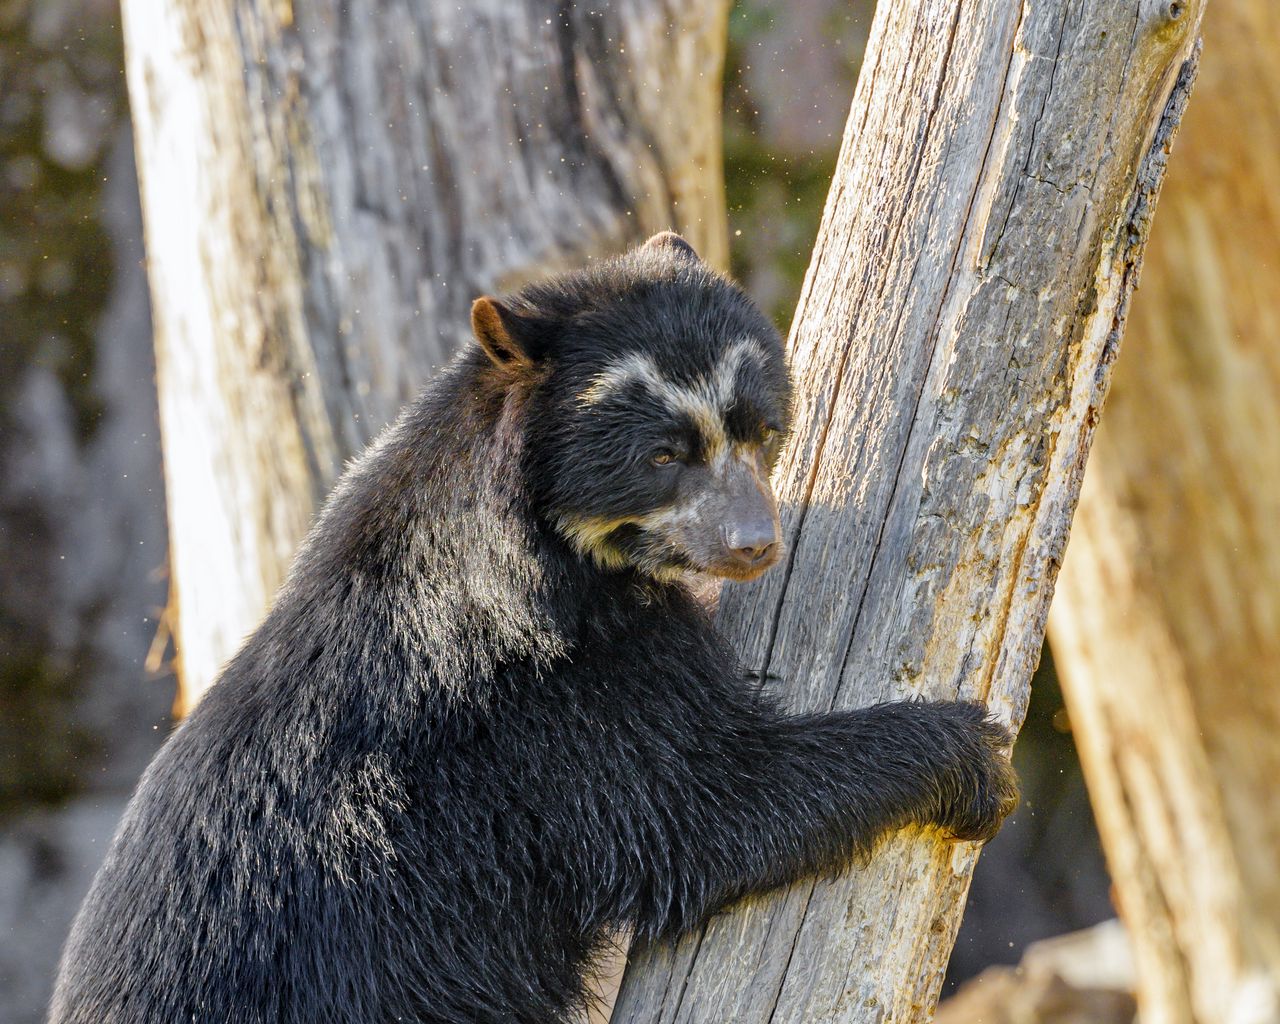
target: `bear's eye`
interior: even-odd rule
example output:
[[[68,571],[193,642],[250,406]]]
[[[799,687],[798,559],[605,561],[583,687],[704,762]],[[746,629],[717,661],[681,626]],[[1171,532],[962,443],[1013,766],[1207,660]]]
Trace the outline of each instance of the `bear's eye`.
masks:
[[[680,454],[672,449],[666,448],[661,448],[656,450],[651,454],[650,459],[651,464],[658,466],[665,466],[673,464],[681,460]]]
[[[766,449],[770,449],[776,445],[780,438],[781,432],[776,427],[765,425],[761,427],[761,446]]]

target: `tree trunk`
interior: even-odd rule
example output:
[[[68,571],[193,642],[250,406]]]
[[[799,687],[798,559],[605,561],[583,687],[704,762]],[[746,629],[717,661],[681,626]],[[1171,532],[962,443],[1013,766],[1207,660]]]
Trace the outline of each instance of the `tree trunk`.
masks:
[[[720,166],[719,104],[728,0],[628,0],[597,12],[554,0],[398,3],[393,0],[124,0],[127,67],[139,151],[154,311],[181,687],[179,711],[188,710],[262,615],[318,502],[340,469],[468,334],[467,308],[475,296],[618,249],[654,231],[674,226],[718,266],[727,263],[727,238]]]
[[[1127,354],[1097,438],[1051,623],[1054,649],[1123,913],[1137,951],[1143,1020],[1149,1024],[1280,1022],[1280,755],[1280,425],[1280,208],[1274,188],[1280,177],[1280,13],[1273,0],[1213,0],[1205,23],[1209,48],[1133,313]]]
[[[981,698],[1010,723],[1020,722],[1088,446],[1116,353],[1171,138],[1193,77],[1201,3],[1050,0],[1035,4],[906,0],[879,6],[826,211],[789,343],[798,384],[798,429],[776,479],[791,553],[784,568],[724,595],[720,620],[750,669],[777,682],[797,708],[845,707],[910,695]],[[795,885],[777,898],[750,901],[674,947],[657,945],[635,953],[613,1019],[618,1023],[923,1021],[932,1013],[977,849],[914,833],[889,840],[864,871]]]

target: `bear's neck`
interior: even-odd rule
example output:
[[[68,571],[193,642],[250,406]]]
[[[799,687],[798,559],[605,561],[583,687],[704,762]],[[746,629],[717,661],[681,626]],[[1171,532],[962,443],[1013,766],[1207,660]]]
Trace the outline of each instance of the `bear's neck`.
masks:
[[[643,599],[634,582],[600,570],[569,551],[563,541],[531,513],[522,460],[521,402],[493,388],[479,364],[463,357],[448,368],[348,471],[337,485],[297,559],[275,611],[281,636],[304,636],[328,658],[341,657],[352,679],[398,670],[408,684],[448,698],[476,699],[501,680],[504,667],[516,664],[539,668],[571,653],[589,618],[614,605]]]

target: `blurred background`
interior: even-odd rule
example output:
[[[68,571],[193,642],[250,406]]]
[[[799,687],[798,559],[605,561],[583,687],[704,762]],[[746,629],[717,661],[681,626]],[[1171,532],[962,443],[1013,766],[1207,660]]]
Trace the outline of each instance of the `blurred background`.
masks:
[[[1206,16],[1204,66],[1174,156],[1107,411],[1099,433],[1028,715],[1015,752],[1025,802],[980,860],[946,986],[946,1021],[1132,1021],[1140,972],[1146,1021],[1273,1021],[1280,956],[1280,752],[1280,191],[1280,26],[1268,0],[1213,0]],[[184,678],[175,675],[173,635],[205,614],[184,592],[181,628],[172,586],[153,336],[120,13],[114,0],[5,0],[0,5],[0,1021],[41,1021],[62,940],[135,781],[174,720],[261,609],[244,600],[211,640],[183,636]],[[395,135],[406,94],[376,82],[346,87],[347,117],[386,105],[391,167],[312,151],[294,136],[288,110],[256,132],[289,140],[286,174],[304,196],[312,162],[350,178],[352,198],[319,227],[301,209],[288,231],[349,237],[403,219],[402,233],[352,267],[302,266],[301,277],[318,284],[306,300],[285,297],[262,318],[330,325],[334,351],[307,350],[287,340],[256,358],[300,382],[341,370],[364,384],[343,398],[346,435],[322,434],[305,382],[288,392],[300,425],[291,443],[305,454],[298,508],[267,500],[270,521],[232,529],[222,548],[214,513],[190,522],[209,533],[209,602],[246,589],[264,601],[276,578],[235,579],[248,546],[287,550],[341,458],[368,438],[460,338],[465,318],[435,330],[440,348],[415,359],[377,346],[409,348],[421,325],[489,286],[520,282],[523,253],[463,246],[425,254],[411,243],[431,232],[412,212],[432,208],[432,196],[400,192]],[[801,286],[875,9],[869,0],[741,0],[729,9],[722,100],[714,72],[722,42],[691,29],[693,72],[667,69],[669,90],[696,75],[695,115],[720,117],[728,236],[712,228],[716,201],[681,183],[681,157],[703,168],[702,142],[655,128],[647,145],[678,206],[697,207],[703,255],[727,264],[785,332]],[[271,37],[246,41],[270,56],[238,88],[287,96],[292,74],[326,75],[335,55]],[[540,265],[579,262],[585,243],[556,234],[555,201],[591,195],[590,157],[580,179],[546,194],[547,216],[509,237],[555,236]],[[358,23],[335,26],[353,57],[383,39],[401,65],[431,48]],[[589,246],[618,248],[645,227],[598,215]],[[597,57],[617,41],[603,28],[545,42]],[[194,392],[174,392],[165,423],[207,425]],[[382,298],[400,276],[418,280],[410,314],[387,318],[399,297]],[[286,443],[265,426],[232,461]],[[620,81],[651,72],[639,35]],[[442,72],[425,93],[465,96],[466,84]],[[556,124],[529,113],[548,138],[521,138],[523,146],[554,145]],[[139,129],[145,153],[164,117],[152,109]],[[431,141],[434,199],[451,189]],[[614,112],[648,125],[643,96]],[[197,232],[199,203],[166,227]],[[437,122],[472,131],[443,100]],[[274,178],[260,171],[262,200],[273,212]],[[1109,875],[1089,795],[1092,791],[1115,880]],[[160,333],[160,357],[175,364],[172,334]],[[161,270],[181,292],[181,266]],[[1135,942],[1111,921],[1121,910]],[[246,418],[272,399],[250,398]],[[370,151],[386,140],[368,127]],[[260,269],[268,290],[278,266]]]

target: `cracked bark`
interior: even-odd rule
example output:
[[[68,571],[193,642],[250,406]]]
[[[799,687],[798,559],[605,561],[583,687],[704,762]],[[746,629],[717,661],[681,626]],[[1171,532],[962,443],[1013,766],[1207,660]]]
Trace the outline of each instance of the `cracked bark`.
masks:
[[[720,163],[719,105],[728,0],[630,0],[598,10],[551,0],[493,0],[472,4],[386,0],[124,0],[126,57],[142,183],[155,326],[181,688],[179,711],[189,708],[263,612],[317,503],[341,468],[468,334],[468,304],[477,295],[615,251],[659,229],[676,228],[715,265],[728,262]]]
[[[1138,960],[1142,1019],[1153,1024],[1271,1024],[1280,1020],[1280,807],[1273,793],[1280,770],[1280,686],[1280,550],[1274,534],[1280,518],[1280,297],[1273,278],[1280,261],[1280,213],[1273,187],[1280,170],[1280,14],[1270,0],[1214,0],[1205,17],[1205,66],[1182,134],[1130,323],[1128,347],[1097,437],[1050,623],[1054,649],[1115,884]]]
[[[775,678],[795,708],[845,707],[911,695],[984,699],[1008,722],[1020,723],[1092,432],[1105,394],[1171,141],[1194,75],[1201,4],[1067,0],[1030,4],[913,0],[879,6],[827,207],[789,342],[799,392],[798,428],[776,478],[790,554],[784,569],[722,596],[720,623],[761,678]],[[614,1015],[615,1023],[926,1021],[933,1011],[977,850],[914,832],[889,839],[867,867],[834,879],[805,880],[776,896],[736,906],[678,944],[635,950]]]

